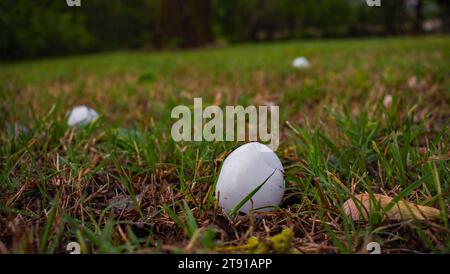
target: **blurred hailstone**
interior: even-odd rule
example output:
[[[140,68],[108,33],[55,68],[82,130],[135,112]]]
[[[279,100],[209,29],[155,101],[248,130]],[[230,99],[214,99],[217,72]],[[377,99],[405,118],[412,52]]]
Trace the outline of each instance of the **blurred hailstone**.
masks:
[[[86,106],[82,105],[83,106],[77,106],[72,109],[69,115],[68,120],[68,124],[70,127],[81,126],[86,125],[97,119],[99,115],[96,111]]]
[[[285,191],[284,178],[284,171],[281,163],[276,154],[268,147],[257,142],[252,142],[241,146],[232,152],[225,160],[222,166],[216,187],[216,197],[219,197],[219,205],[229,214],[248,195],[260,187],[258,191],[238,210],[247,214],[250,210],[259,211],[267,211],[274,210],[270,207],[279,206]]]
[[[389,94],[385,96],[383,100],[383,104],[386,108],[390,108],[392,104],[393,100],[393,99],[392,95]]]
[[[305,68],[309,68],[310,64],[308,60],[304,57],[298,57],[293,60],[292,65],[295,68],[301,69]]]

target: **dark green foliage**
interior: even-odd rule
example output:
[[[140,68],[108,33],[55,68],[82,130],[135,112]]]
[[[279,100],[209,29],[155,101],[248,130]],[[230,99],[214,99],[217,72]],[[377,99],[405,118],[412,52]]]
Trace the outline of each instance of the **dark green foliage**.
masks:
[[[424,31],[423,24],[429,19],[438,19],[441,27],[435,27],[428,31],[448,31],[448,2],[439,0],[420,0],[417,5],[405,0],[391,1],[384,0],[381,7],[368,7],[364,0],[229,0],[141,0],[125,1],[121,0],[95,1],[81,0],[81,7],[68,7],[65,0],[3,0],[0,4],[0,59],[18,59],[121,49],[150,48],[156,47],[175,48],[196,47],[211,44],[214,40],[241,41],[261,41],[311,37],[339,37],[420,33]]]

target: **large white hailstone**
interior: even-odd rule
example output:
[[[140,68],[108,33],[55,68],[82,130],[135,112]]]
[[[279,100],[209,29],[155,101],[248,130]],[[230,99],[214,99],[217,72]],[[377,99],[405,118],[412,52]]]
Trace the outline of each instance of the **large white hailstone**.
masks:
[[[86,106],[82,105],[83,106],[77,106],[72,109],[69,115],[68,120],[68,125],[72,127],[78,126],[82,126],[88,124],[98,118],[98,113],[94,110]]]
[[[219,197],[219,204],[228,214],[249,194],[262,185],[262,187],[238,210],[247,214],[251,209],[256,212],[269,211],[280,204],[285,191],[284,178],[284,171],[281,163],[276,154],[267,146],[257,142],[252,142],[241,146],[232,152],[225,160],[222,166],[216,187],[216,197]]]
[[[310,66],[310,64],[308,60],[304,57],[298,57],[293,60],[292,65],[295,68],[303,69],[305,68],[309,68]]]

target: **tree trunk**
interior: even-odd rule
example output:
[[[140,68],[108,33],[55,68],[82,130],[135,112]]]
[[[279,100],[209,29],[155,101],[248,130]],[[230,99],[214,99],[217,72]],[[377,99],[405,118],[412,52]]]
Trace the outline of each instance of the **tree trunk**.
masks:
[[[195,47],[205,45],[213,41],[212,31],[211,2],[210,0],[159,0],[158,5],[156,19],[156,45],[159,47],[173,46],[178,47]]]
[[[415,7],[415,14],[414,31],[416,33],[422,33],[423,31],[423,0],[417,0],[417,3]]]
[[[392,35],[392,34],[396,35],[399,31],[398,25],[399,26],[401,22],[402,23],[404,19],[402,16],[403,12],[402,11],[405,7],[405,5],[404,0],[396,0],[394,1],[384,1],[382,6],[384,10],[384,33]]]

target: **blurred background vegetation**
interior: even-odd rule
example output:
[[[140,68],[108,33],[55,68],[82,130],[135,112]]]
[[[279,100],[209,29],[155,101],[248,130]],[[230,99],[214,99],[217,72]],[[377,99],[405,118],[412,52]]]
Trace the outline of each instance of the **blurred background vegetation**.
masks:
[[[368,7],[365,0],[172,0],[125,0],[94,1],[81,0],[81,7],[68,7],[66,0],[0,0],[0,58],[4,60],[34,58],[61,55],[127,49],[187,48],[230,43],[306,38],[351,37],[449,32],[450,0],[382,0],[382,7]]]

